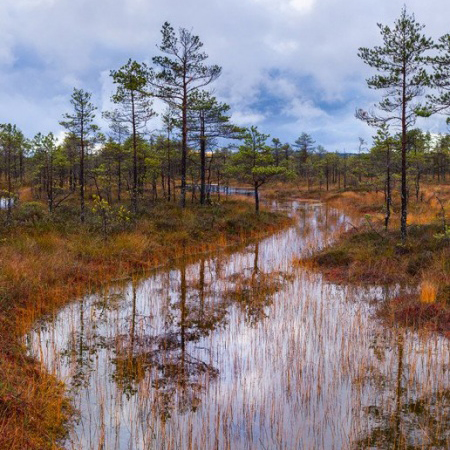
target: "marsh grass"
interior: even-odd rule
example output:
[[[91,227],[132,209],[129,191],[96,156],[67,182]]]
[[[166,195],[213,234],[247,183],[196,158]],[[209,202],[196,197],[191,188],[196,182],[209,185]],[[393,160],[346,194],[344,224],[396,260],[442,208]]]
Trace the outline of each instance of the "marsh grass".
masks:
[[[284,215],[264,211],[258,216],[254,215],[251,203],[235,200],[202,208],[193,205],[183,210],[175,206],[160,202],[153,205],[133,223],[104,237],[94,216],[88,216],[86,226],[81,226],[77,220],[77,208],[67,204],[51,217],[47,214],[38,217],[25,215],[19,210],[14,218],[14,225],[4,229],[0,245],[0,335],[3,343],[0,352],[0,448],[17,449],[36,449],[57,448],[61,439],[66,435],[68,419],[71,415],[69,402],[65,399],[63,386],[54,377],[43,372],[35,361],[25,355],[24,347],[18,343],[20,338],[38,318],[52,315],[69,300],[96,289],[103,284],[170,263],[180,257],[198,255],[221,249],[263,236],[290,224],[290,220]]]
[[[432,330],[385,326],[373,318],[374,306],[392,297],[406,297],[411,290],[397,286],[361,286],[330,283],[320,273],[292,265],[292,260],[322,247],[337,237],[349,218],[332,208],[310,204],[292,206],[297,224],[231,253],[221,252],[197,259],[181,258],[165,270],[152,271],[145,277],[110,285],[90,296],[85,295],[61,309],[53,318],[39,322],[26,336],[28,349],[49,370],[68,383],[75,403],[82,414],[67,443],[67,448],[149,449],[202,449],[392,448],[405,449],[446,448],[450,442],[448,381],[450,355],[447,341]]]
[[[450,240],[444,235],[443,224],[448,218],[448,213],[445,209],[445,205],[450,205],[450,186],[425,186],[419,201],[410,198],[408,238],[405,244],[401,245],[401,237],[398,231],[399,211],[399,198],[395,194],[393,206],[394,216],[388,232],[383,229],[383,193],[351,191],[331,194],[328,198],[329,203],[338,208],[354,215],[368,214],[364,220],[349,222],[350,230],[331,246],[306,259],[308,264],[320,269],[330,281],[341,283],[364,283],[387,284],[400,283],[418,286],[416,293],[405,298],[392,299],[389,307],[383,308],[385,318],[410,326],[432,328],[450,337]],[[302,259],[298,264],[305,265],[306,261]]]

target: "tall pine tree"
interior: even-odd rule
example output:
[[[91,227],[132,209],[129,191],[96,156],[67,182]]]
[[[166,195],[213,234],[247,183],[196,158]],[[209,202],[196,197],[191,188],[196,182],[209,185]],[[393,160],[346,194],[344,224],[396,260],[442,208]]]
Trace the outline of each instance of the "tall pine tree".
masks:
[[[188,112],[191,108],[190,98],[193,93],[208,85],[219,77],[222,69],[216,65],[209,66],[204,63],[209,56],[201,51],[203,44],[198,36],[194,35],[188,30],[184,28],[180,28],[178,35],[167,21],[162,28],[162,42],[159,48],[164,56],[153,57],[153,63],[158,69],[151,79],[151,85],[153,89],[153,95],[161,99],[180,112],[181,119],[181,205],[185,208],[186,200],[186,185],[188,142]]]
[[[376,105],[376,111],[367,112],[359,109],[356,116],[371,125],[378,126],[382,124],[391,122],[401,130],[401,152],[402,156],[401,171],[401,232],[402,242],[405,242],[407,231],[407,207],[408,203],[407,180],[407,137],[408,129],[414,124],[418,114],[419,106],[416,100],[424,94],[424,89],[428,81],[428,76],[425,70],[426,58],[426,52],[434,46],[433,41],[422,34],[423,25],[416,22],[414,15],[408,14],[404,6],[399,19],[395,23],[393,28],[378,23],[383,42],[383,46],[376,46],[371,49],[363,47],[359,49],[358,55],[364,62],[380,72],[367,80],[368,88],[383,90],[383,99]]]
[[[74,88],[70,101],[73,107],[73,113],[64,114],[64,120],[59,123],[65,128],[77,139],[80,152],[79,164],[80,170],[79,176],[80,192],[80,220],[84,223],[85,217],[85,157],[90,144],[92,144],[93,135],[98,131],[98,126],[93,123],[95,116],[96,107],[91,102],[91,93],[87,92],[82,89],[78,89]]]
[[[141,64],[130,59],[127,63],[118,70],[111,72],[111,76],[117,87],[116,91],[112,97],[112,101],[119,107],[111,113],[105,113],[105,116],[113,122],[121,124],[129,134],[131,138],[133,160],[131,198],[132,209],[135,214],[138,208],[138,145],[141,134],[148,122],[155,114],[152,108],[152,102],[147,93],[147,86],[149,79],[150,71],[145,64]]]

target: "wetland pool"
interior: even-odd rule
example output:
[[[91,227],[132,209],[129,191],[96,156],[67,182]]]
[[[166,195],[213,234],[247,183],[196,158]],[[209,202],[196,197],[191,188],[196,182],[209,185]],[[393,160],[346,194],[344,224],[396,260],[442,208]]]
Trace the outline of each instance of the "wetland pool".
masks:
[[[321,204],[292,202],[283,207],[297,219],[294,226],[232,252],[224,251],[191,260],[187,257],[169,268],[152,272],[143,277],[105,287],[101,292],[74,300],[53,317],[40,320],[24,338],[29,353],[41,362],[43,367],[65,383],[79,413],[65,446],[69,449],[232,449],[247,449],[448,448],[450,441],[449,419],[450,415],[450,350],[448,340],[437,334],[384,327],[373,315],[376,306],[400,287],[335,285],[326,281],[321,274],[292,262],[333,239],[348,226],[346,214]]]

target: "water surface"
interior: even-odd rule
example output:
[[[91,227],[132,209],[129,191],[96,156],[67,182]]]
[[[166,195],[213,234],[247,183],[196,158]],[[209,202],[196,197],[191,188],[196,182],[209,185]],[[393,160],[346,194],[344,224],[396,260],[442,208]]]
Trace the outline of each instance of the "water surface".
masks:
[[[449,342],[437,335],[386,328],[372,316],[376,306],[399,287],[346,287],[329,283],[319,274],[293,264],[293,260],[323,245],[346,227],[346,216],[319,204],[293,202],[287,209],[298,219],[295,226],[231,254],[224,252],[190,263],[188,257],[169,269],[149,274],[146,278],[108,287],[101,293],[78,299],[64,308],[52,319],[41,321],[26,337],[30,353],[42,361],[46,368],[66,383],[80,414],[66,447],[77,449],[280,449],[406,448],[447,448],[449,442]]]

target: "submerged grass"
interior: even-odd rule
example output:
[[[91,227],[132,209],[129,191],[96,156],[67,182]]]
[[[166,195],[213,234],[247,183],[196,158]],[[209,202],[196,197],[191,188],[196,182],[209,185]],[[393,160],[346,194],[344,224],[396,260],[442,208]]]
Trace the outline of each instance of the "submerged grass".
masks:
[[[223,252],[202,257],[192,263],[182,258],[168,270],[155,271],[142,281],[119,283],[60,310],[55,318],[28,334],[30,351],[61,378],[67,377],[73,399],[80,411],[80,421],[69,438],[73,448],[108,448],[223,449],[376,448],[420,449],[429,448],[448,448],[450,441],[448,387],[449,347],[443,337],[427,330],[412,333],[399,327],[385,327],[371,317],[373,300],[382,303],[386,292],[384,288],[369,286],[337,286],[313,271],[292,268],[292,259],[330,242],[341,230],[345,216],[338,210],[325,206],[293,204],[297,225],[228,255]],[[432,297],[432,288],[423,287],[428,296]]]
[[[24,348],[18,340],[40,316],[53,313],[69,300],[104,283],[129,276],[133,273],[165,265],[181,256],[205,253],[260,237],[290,224],[291,220],[281,214],[264,211],[255,216],[251,203],[238,200],[230,200],[223,203],[205,207],[193,205],[185,209],[164,202],[152,204],[136,223],[124,230],[113,233],[105,238],[92,221],[82,226],[74,220],[76,213],[68,207],[54,218],[45,217],[11,227],[4,232],[0,244],[0,334],[2,341],[0,352],[0,448],[17,449],[46,449],[57,448],[67,432],[67,423],[72,413],[70,404],[64,396],[64,387],[53,377],[40,370],[39,365],[26,355]]]
[[[365,214],[365,219],[357,226],[350,224],[351,229],[331,246],[314,255],[307,260],[298,262],[318,267],[333,282],[348,282],[386,284],[396,283],[417,285],[417,293],[408,295],[395,297],[385,304],[378,313],[387,321],[409,326],[430,328],[450,337],[450,238],[445,234],[444,223],[448,222],[445,207],[450,204],[450,186],[425,186],[419,199],[410,199],[408,219],[408,239],[402,246],[399,225],[400,199],[394,196],[393,213],[389,231],[385,231],[383,227],[384,214],[383,209],[384,195],[380,192],[341,192],[329,194],[328,199],[329,203],[350,213]]]

